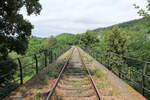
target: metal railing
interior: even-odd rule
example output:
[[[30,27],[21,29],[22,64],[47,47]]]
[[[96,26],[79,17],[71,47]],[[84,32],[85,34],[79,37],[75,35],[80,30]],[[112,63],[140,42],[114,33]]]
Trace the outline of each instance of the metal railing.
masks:
[[[87,48],[83,47],[81,48],[83,49],[96,59],[98,61],[105,66],[120,78],[127,82],[128,84],[134,88],[144,96],[150,99],[150,62],[140,60],[135,58],[123,56],[116,54],[112,52],[99,51],[91,48]]]
[[[0,100],[6,96],[12,91],[29,80],[34,76],[39,73],[42,69],[50,63],[51,63],[59,57],[59,56],[70,48],[70,46],[69,46],[65,48],[62,47],[52,48],[48,50],[43,50],[38,53],[32,55],[28,55],[21,57],[13,59],[2,61],[0,61],[0,66],[5,66],[2,68],[9,67],[14,67],[14,69],[8,72],[9,73],[1,74],[1,68],[0,71]]]

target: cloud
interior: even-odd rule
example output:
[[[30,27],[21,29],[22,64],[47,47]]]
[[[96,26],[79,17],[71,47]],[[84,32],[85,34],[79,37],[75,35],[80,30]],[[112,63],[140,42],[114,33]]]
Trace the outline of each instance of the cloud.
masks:
[[[43,9],[40,15],[38,16],[33,16],[35,15],[30,16],[26,16],[24,9],[22,12],[25,16],[25,18],[31,21],[35,28],[33,31],[33,35],[43,37],[47,37],[51,35],[57,35],[61,33],[67,32],[68,33],[82,33],[89,29],[94,29],[107,26],[126,21],[134,19],[140,18],[137,13],[137,11],[133,6],[134,3],[138,4],[144,8],[147,4],[147,0],[40,0],[41,3],[43,7]]]

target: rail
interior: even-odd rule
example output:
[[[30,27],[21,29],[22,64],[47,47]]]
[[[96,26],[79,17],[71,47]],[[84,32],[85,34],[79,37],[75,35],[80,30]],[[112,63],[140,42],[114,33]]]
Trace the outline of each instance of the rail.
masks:
[[[90,72],[85,63],[79,50],[80,49],[78,49],[80,56],[81,61],[83,65],[87,71],[89,77],[91,82],[92,83],[96,93],[99,100],[103,100],[101,98],[101,96],[97,87],[96,86],[96,85],[92,77]]]

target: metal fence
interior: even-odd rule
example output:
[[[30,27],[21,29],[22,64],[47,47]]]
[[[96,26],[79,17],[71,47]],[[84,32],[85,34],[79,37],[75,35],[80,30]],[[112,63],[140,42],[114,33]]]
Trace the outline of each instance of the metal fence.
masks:
[[[50,63],[51,63],[55,60],[56,60],[58,56],[59,56],[70,48],[70,46],[66,47],[62,47],[52,48],[48,50],[45,50],[39,51],[39,53],[31,55],[28,55],[14,59],[9,59],[1,61],[0,62],[0,66],[1,66],[0,73],[0,100],[6,96],[12,91],[24,83],[29,80],[34,76],[46,66]],[[3,74],[1,74],[1,71],[3,71],[5,70],[1,70],[3,68],[8,68],[11,67],[11,70],[14,66],[14,69],[10,71],[6,71],[10,73],[7,73],[3,72]],[[4,69],[6,70],[8,69]]]
[[[125,81],[131,86],[134,88],[144,96],[150,99],[150,62],[140,60],[135,58],[123,56],[116,54],[112,52],[99,51],[91,48],[87,48],[83,47],[81,48],[84,49],[86,51],[98,61],[105,66],[119,77]]]

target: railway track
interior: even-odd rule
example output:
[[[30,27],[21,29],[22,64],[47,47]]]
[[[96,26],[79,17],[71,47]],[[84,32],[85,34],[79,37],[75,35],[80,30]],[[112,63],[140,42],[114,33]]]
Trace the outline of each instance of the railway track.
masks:
[[[78,48],[74,48],[72,51],[72,53],[64,65],[57,79],[57,80],[49,93],[46,99],[47,100],[101,100],[100,93],[98,91],[90,73],[90,72],[86,66]]]

